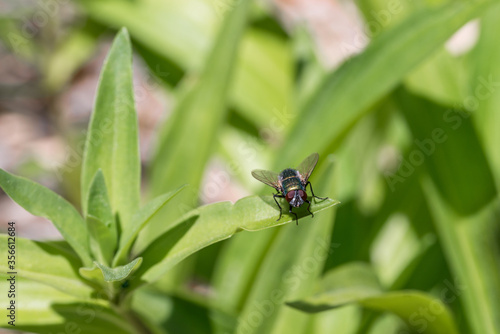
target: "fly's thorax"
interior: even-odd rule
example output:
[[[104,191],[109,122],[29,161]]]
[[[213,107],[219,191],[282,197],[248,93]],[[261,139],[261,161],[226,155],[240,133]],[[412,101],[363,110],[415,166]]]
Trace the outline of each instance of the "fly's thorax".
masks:
[[[287,168],[287,169],[282,170],[279,175],[280,178],[284,179],[290,177],[300,177],[300,176],[297,170],[291,168]]]
[[[282,187],[283,191],[285,195],[289,192],[295,190],[305,190],[301,180],[300,175],[297,170],[296,170],[290,168],[283,170],[279,175],[279,181]]]

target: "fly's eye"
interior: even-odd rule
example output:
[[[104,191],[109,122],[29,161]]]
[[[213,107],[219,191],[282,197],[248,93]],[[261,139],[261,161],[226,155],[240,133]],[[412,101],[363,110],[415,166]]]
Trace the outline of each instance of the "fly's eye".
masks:
[[[302,199],[303,200],[305,201],[307,198],[307,193],[305,191],[301,190],[297,191],[299,192],[299,195]]]
[[[294,198],[295,192],[296,191],[289,191],[286,195],[286,197],[285,197],[287,201],[288,202],[289,202]]]

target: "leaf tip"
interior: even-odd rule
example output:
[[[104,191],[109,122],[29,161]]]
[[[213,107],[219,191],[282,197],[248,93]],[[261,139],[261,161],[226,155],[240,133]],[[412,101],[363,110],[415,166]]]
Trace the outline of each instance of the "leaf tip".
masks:
[[[125,27],[121,27],[119,31],[117,36],[119,36],[127,39],[128,41],[130,38],[129,33],[127,28]]]

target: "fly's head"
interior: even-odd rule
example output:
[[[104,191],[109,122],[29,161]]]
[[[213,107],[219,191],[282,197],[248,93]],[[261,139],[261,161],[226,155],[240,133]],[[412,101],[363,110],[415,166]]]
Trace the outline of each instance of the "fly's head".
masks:
[[[288,203],[293,207],[299,207],[303,204],[306,199],[307,201],[307,196],[306,192],[300,189],[298,190],[292,190],[287,193],[285,197]]]

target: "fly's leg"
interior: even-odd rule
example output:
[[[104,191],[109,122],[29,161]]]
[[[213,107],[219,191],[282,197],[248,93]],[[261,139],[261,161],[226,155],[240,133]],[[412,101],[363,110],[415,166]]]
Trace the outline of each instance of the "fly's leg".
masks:
[[[308,185],[309,185],[311,190],[312,196],[319,199],[324,200],[328,199],[328,197],[324,197],[324,198],[316,196],[313,191],[312,185],[309,181],[305,184],[307,185],[303,188],[306,188],[307,186]]]
[[[280,198],[284,198],[286,197],[282,195],[278,193],[279,194],[273,194],[273,197],[276,203],[279,208],[280,212],[280,216],[279,217],[276,221],[279,221],[281,219],[282,215],[282,209],[277,200],[276,201],[276,197]]]
[[[314,216],[314,215],[310,210],[310,208],[311,204],[309,200],[305,200],[306,203],[308,203],[308,205],[307,209],[309,213],[310,213],[313,218]]]
[[[297,226],[298,224],[298,219],[297,214],[292,211],[292,206],[289,206],[289,213],[293,214],[295,216],[296,224]]]

